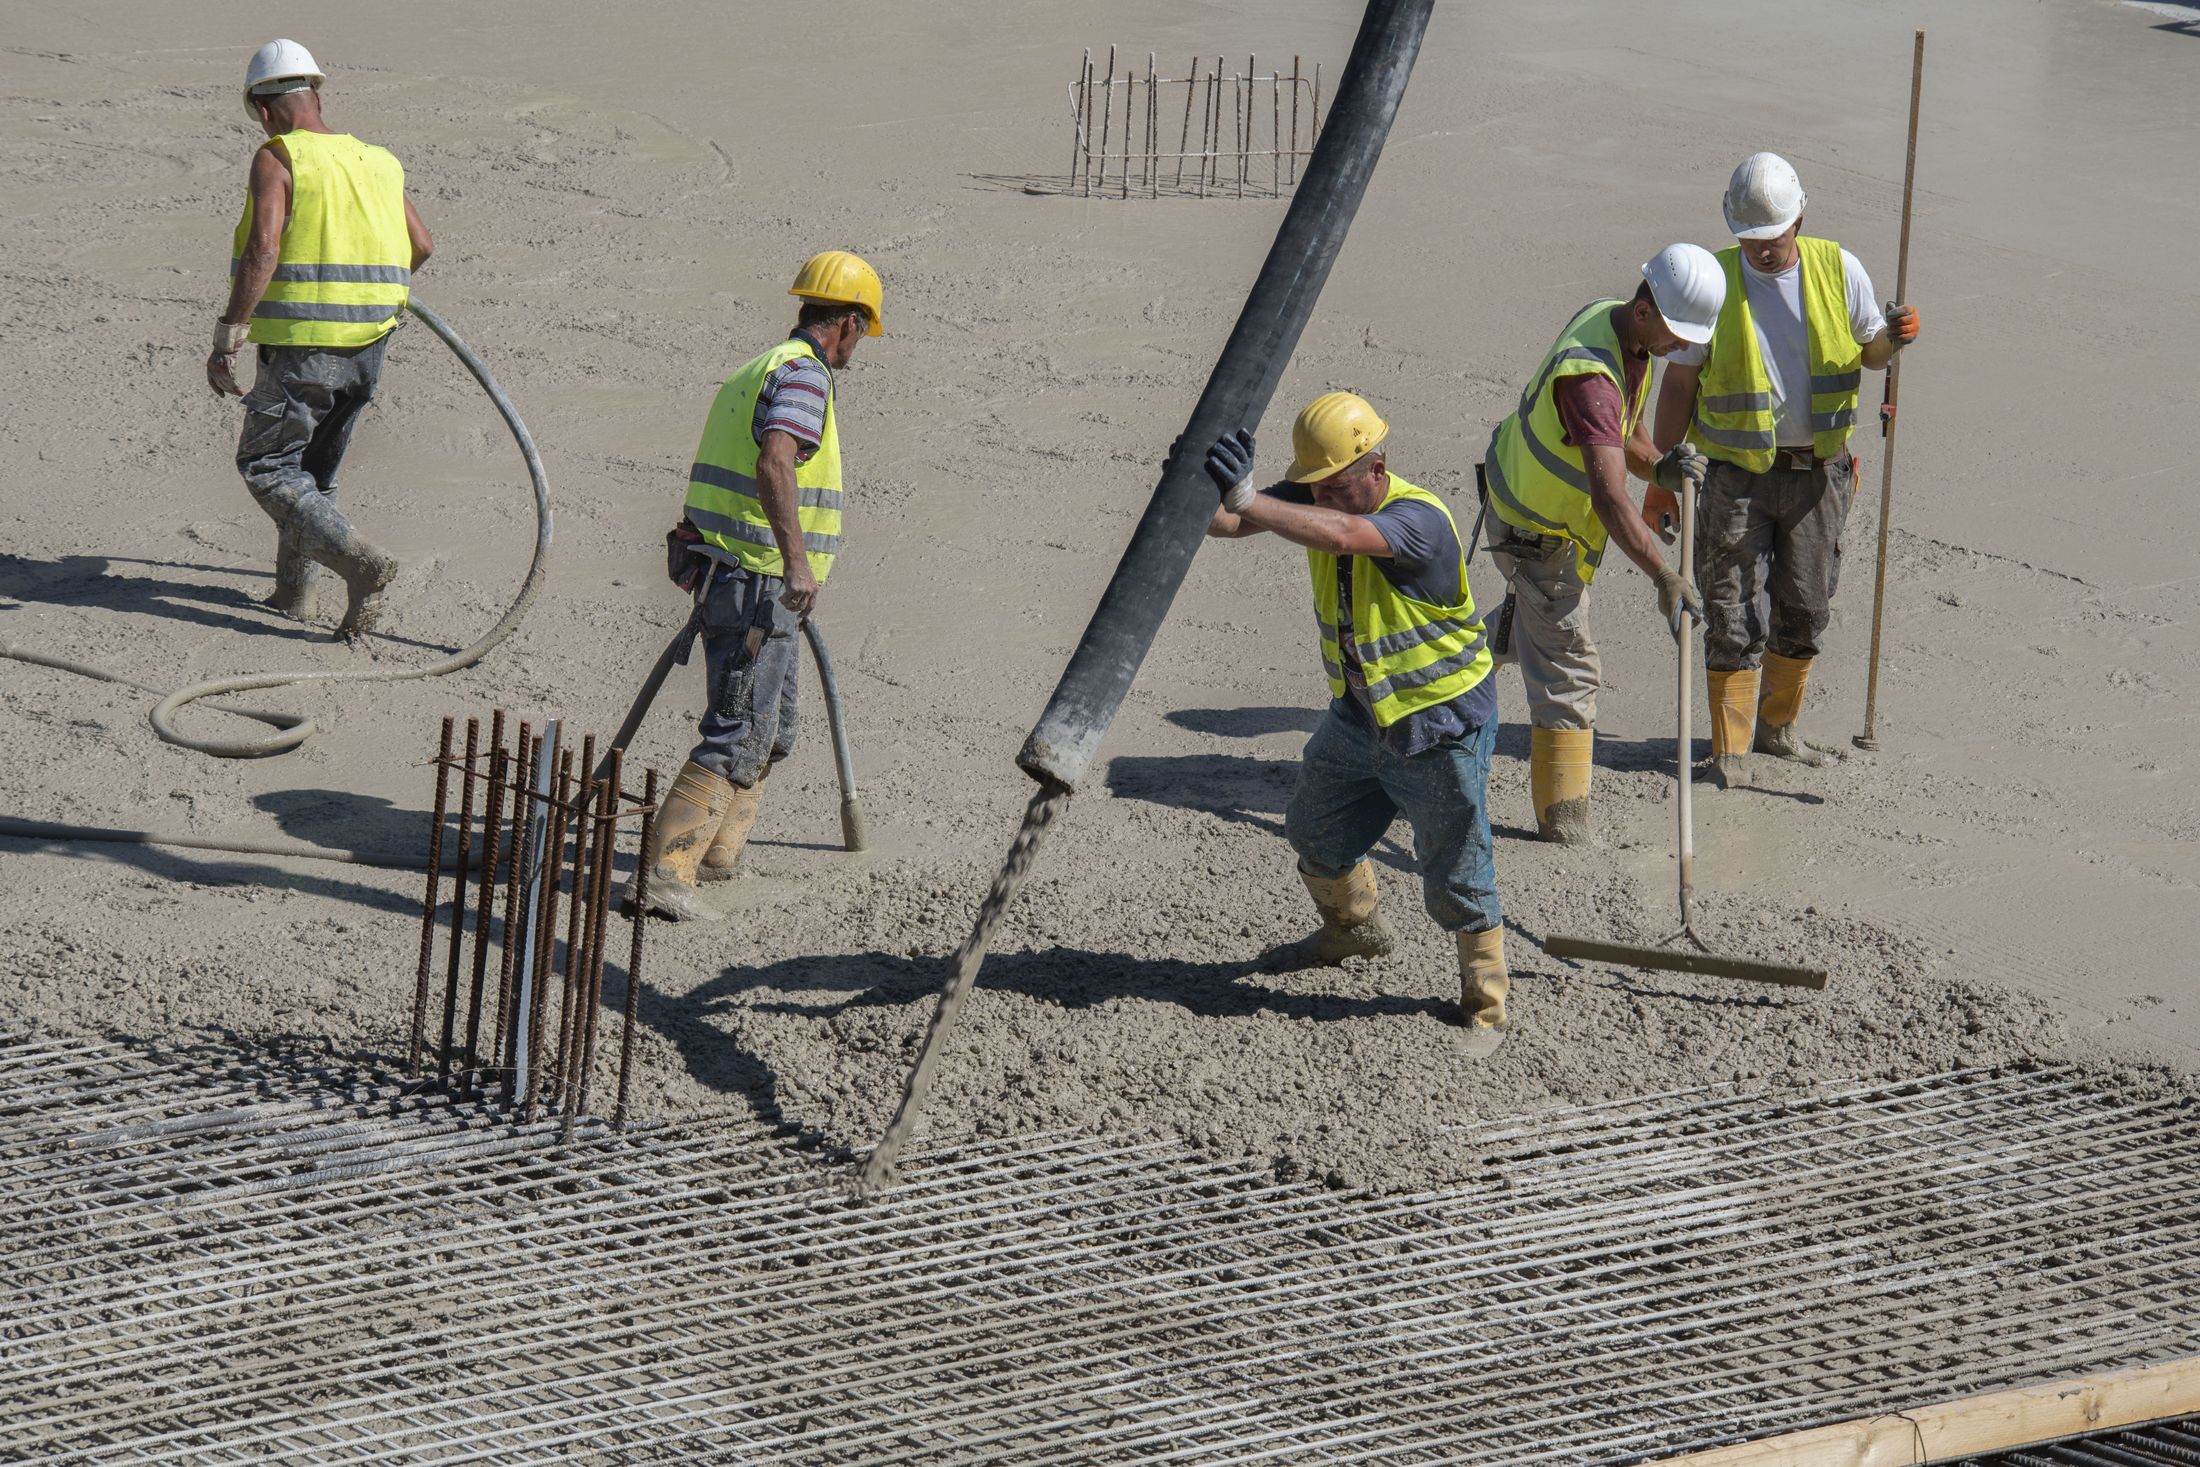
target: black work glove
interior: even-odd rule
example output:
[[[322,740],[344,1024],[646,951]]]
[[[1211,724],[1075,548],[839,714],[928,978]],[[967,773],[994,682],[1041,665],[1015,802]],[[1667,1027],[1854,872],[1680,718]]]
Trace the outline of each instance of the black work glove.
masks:
[[[1255,490],[1250,486],[1255,456],[1255,439],[1251,431],[1241,428],[1221,437],[1207,451],[1204,467],[1220,490],[1223,507],[1233,513],[1241,513],[1250,503]]]

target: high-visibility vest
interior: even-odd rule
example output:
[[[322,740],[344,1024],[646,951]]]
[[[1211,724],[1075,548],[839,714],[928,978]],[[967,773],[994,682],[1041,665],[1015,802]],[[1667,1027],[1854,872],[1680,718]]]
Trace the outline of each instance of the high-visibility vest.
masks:
[[[1710,457],[1730,462],[1753,474],[1770,469],[1778,440],[1771,388],[1743,281],[1739,245],[1717,252],[1727,276],[1727,292],[1701,373],[1690,439]],[[1807,339],[1812,445],[1815,456],[1830,459],[1843,453],[1856,421],[1862,349],[1854,340],[1839,245],[1826,239],[1797,237],[1801,258],[1801,292]],[[1791,392],[1802,384],[1786,384]]]
[[[1621,348],[1610,312],[1625,301],[1608,299],[1594,302],[1576,314],[1556,339],[1512,414],[1497,427],[1486,459],[1485,476],[1491,507],[1500,520],[1530,534],[1562,536],[1575,542],[1579,574],[1584,583],[1593,580],[1607,543],[1607,530],[1594,511],[1582,448],[1564,443],[1565,428],[1556,406],[1554,385],[1560,378],[1594,373],[1611,381],[1624,403],[1623,436],[1632,434],[1647,402],[1650,373],[1646,370],[1629,400]]]
[[[249,340],[260,345],[358,347],[373,343],[395,328],[408,298],[412,249],[405,216],[403,167],[390,151],[348,135],[297,130],[269,140],[268,147],[280,143],[291,163],[291,206],[273,279],[251,318]],[[233,235],[231,274],[238,272],[255,213],[249,194]]]
[[[1398,590],[1370,556],[1351,556],[1351,621],[1354,646],[1366,680],[1368,701],[1378,726],[1386,728],[1413,713],[1448,702],[1468,692],[1488,676],[1494,663],[1467,583],[1463,546],[1459,566],[1459,602],[1447,606],[1412,599]],[[1320,633],[1320,650],[1333,698],[1347,697],[1338,621],[1339,569],[1336,556],[1309,548],[1308,555]],[[1436,506],[1458,534],[1447,507],[1434,495],[1393,475],[1381,507],[1410,498]]]
[[[692,466],[685,514],[710,547],[760,575],[784,576],[785,563],[761,503],[755,472],[762,452],[753,431],[757,402],[772,371],[801,355],[821,360],[809,340],[797,335],[754,358],[723,384],[714,402]],[[799,522],[812,574],[823,585],[841,544],[842,474],[829,366],[828,391],[821,440],[811,457],[795,466]]]

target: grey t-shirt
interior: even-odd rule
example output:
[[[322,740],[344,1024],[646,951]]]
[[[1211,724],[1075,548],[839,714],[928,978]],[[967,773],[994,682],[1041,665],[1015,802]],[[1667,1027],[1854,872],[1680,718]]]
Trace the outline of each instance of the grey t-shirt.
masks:
[[[1389,557],[1369,557],[1377,570],[1403,595],[1434,605],[1451,605],[1461,599],[1462,554],[1458,534],[1449,515],[1437,506],[1415,499],[1400,499],[1366,516],[1392,549]],[[1410,758],[1447,739],[1471,733],[1498,713],[1493,679],[1487,678],[1459,697],[1409,715],[1384,730],[1375,721],[1351,634],[1351,556],[1338,556],[1340,644],[1349,696],[1344,700],[1391,751]],[[1286,482],[1265,491],[1288,503],[1313,504],[1311,488]]]

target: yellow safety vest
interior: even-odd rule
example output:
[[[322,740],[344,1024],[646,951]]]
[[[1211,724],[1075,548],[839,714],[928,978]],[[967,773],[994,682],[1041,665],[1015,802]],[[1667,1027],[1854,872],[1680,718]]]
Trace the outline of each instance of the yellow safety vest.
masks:
[[[1727,292],[1701,373],[1690,439],[1710,457],[1730,462],[1753,474],[1770,469],[1777,444],[1771,389],[1743,280],[1739,245],[1717,252],[1727,278]],[[1802,305],[1806,327],[1813,453],[1821,459],[1842,454],[1856,422],[1862,348],[1854,341],[1839,245],[1829,240],[1799,236]]]
[[[395,328],[408,298],[412,249],[404,210],[404,169],[391,152],[348,135],[297,130],[269,140],[265,146],[281,145],[289,160],[292,177],[291,206],[273,279],[249,323],[252,343],[285,346],[358,347],[373,343]],[[238,272],[255,212],[249,194],[233,235],[231,274]]]
[[[1631,400],[1627,395],[1622,349],[1610,318],[1611,309],[1627,302],[1610,298],[1594,302],[1576,314],[1556,339],[1513,413],[1498,426],[1484,468],[1491,508],[1500,520],[1530,534],[1563,536],[1575,542],[1579,575],[1585,584],[1593,580],[1607,545],[1608,532],[1594,511],[1582,448],[1564,443],[1565,428],[1556,406],[1553,384],[1565,376],[1596,374],[1612,382],[1624,401],[1623,434],[1632,434],[1647,402],[1650,372],[1646,368]]]
[[[1467,583],[1463,546],[1459,570],[1459,602],[1447,606],[1422,602],[1402,594],[1368,556],[1351,556],[1351,617],[1354,645],[1366,679],[1369,704],[1379,727],[1387,728],[1413,713],[1448,702],[1468,692],[1488,676],[1494,663]],[[1338,626],[1339,570],[1336,556],[1309,548],[1308,555],[1320,632],[1320,650],[1333,697],[1347,697]],[[1437,506],[1458,534],[1447,507],[1433,494],[1392,475],[1381,508],[1406,497]]]
[[[685,514],[710,547],[760,575],[784,576],[785,563],[759,498],[755,474],[761,451],[753,430],[757,401],[772,371],[799,356],[818,357],[811,343],[798,335],[751,360],[723,384],[714,402],[692,467]],[[812,574],[821,586],[826,580],[840,545],[842,517],[842,473],[829,366],[828,391],[821,440],[812,456],[795,467],[799,521]]]

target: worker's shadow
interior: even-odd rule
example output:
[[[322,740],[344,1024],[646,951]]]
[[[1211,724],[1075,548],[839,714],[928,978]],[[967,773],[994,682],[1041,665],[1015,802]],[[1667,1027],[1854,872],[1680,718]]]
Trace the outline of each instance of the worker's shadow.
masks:
[[[344,790],[320,788],[296,788],[263,792],[250,798],[253,805],[273,817],[286,836],[311,844],[354,852],[426,858],[430,838],[430,811],[405,807],[383,798]],[[455,807],[446,815],[444,848],[447,862],[455,853],[458,815]],[[473,846],[479,851],[485,790],[477,787]],[[453,781],[451,805],[456,807],[458,782]]]
[[[19,853],[34,853],[130,867],[165,882],[206,887],[231,886],[280,891],[342,902],[374,912],[419,914],[418,877],[402,872],[384,873],[416,888],[409,894],[330,874],[336,868],[322,863],[202,853],[177,848],[104,842],[86,842],[0,835],[0,858]]]

